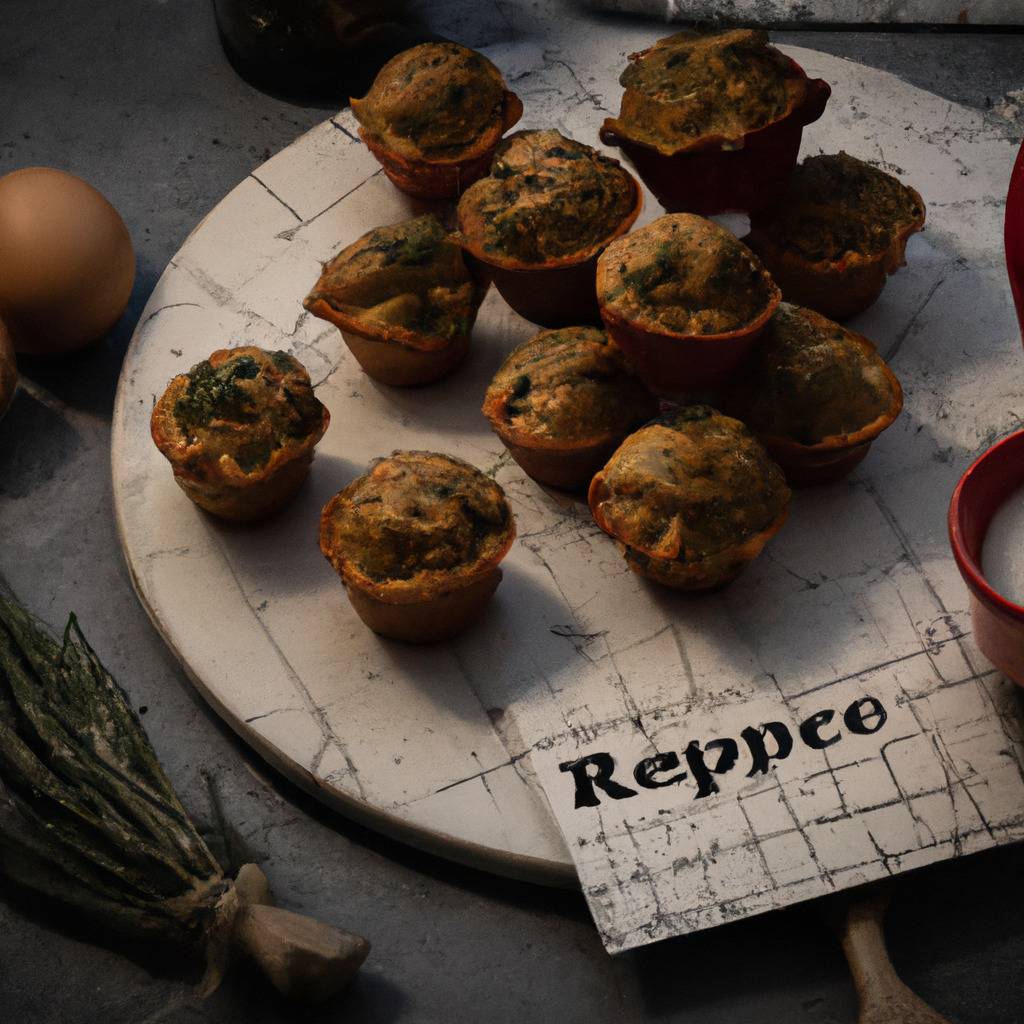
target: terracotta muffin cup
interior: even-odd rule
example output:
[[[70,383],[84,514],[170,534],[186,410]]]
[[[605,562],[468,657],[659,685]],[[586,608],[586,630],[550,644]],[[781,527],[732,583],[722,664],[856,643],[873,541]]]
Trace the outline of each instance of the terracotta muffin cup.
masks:
[[[563,442],[564,446],[542,446],[535,444],[528,446],[517,442],[513,435],[494,427],[495,432],[518,465],[533,479],[539,483],[558,489],[575,492],[586,489],[594,476],[615,450],[620,442],[616,439],[572,445]]]
[[[314,456],[310,453],[284,461],[256,481],[249,481],[241,471],[224,470],[222,482],[213,483],[197,478],[182,467],[174,466],[174,481],[195,504],[217,517],[234,522],[254,522],[268,517],[284,506],[299,489],[308,475]]]
[[[400,387],[417,387],[440,380],[455,370],[462,362],[469,351],[472,323],[467,332],[452,339],[421,338],[404,328],[392,325],[374,324],[348,315],[336,309],[322,298],[306,306],[315,315],[336,325],[348,348],[367,375],[384,384]]]
[[[692,212],[707,215],[733,211],[752,212],[774,203],[784,195],[797,160],[804,126],[820,119],[831,92],[829,84],[822,79],[810,79],[797,63],[789,59],[791,78],[801,78],[807,81],[807,91],[803,99],[775,121],[745,134],[739,146],[722,149],[722,137],[710,136],[699,140],[696,145],[672,154],[664,154],[654,147],[621,134],[611,127],[607,118],[598,135],[604,144],[620,147],[633,164],[642,179],[667,212]]]
[[[982,546],[995,512],[1014,490],[1024,485],[1024,431],[1018,431],[986,451],[967,469],[954,490],[948,512],[949,538],[955,560],[969,591],[974,638],[985,656],[1012,681],[1024,687],[1024,606],[1002,596],[987,581],[981,565]]]
[[[468,334],[457,337],[442,349],[422,350],[399,343],[381,340],[368,335],[342,330],[342,338],[364,371],[374,379],[391,386],[412,387],[429,384],[443,378],[455,370],[463,361],[469,350],[470,338]]]
[[[363,128],[359,129],[360,137],[381,165],[386,175],[399,190],[413,197],[426,200],[441,200],[457,198],[471,183],[488,174],[495,150],[503,135],[521,119],[523,111],[522,102],[515,93],[506,90],[503,95],[501,121],[484,133],[476,144],[454,160],[430,160],[409,158],[389,149],[374,135]]]
[[[597,262],[600,254],[609,243],[627,233],[641,212],[643,201],[642,190],[632,175],[626,174],[633,192],[633,199],[630,210],[613,232],[580,256],[550,259],[541,264],[529,264],[522,261],[507,259],[497,262],[465,236],[460,239],[468,259],[480,277],[491,280],[508,305],[526,320],[547,328],[554,328],[578,325],[600,325],[601,319],[595,289]]]
[[[741,543],[730,546],[699,562],[686,562],[658,557],[642,551],[619,540],[601,513],[601,504],[609,495],[602,470],[593,478],[588,493],[588,503],[595,521],[602,530],[614,539],[630,568],[651,581],[675,589],[687,591],[708,591],[728,585],[758,556],[768,542],[783,526],[788,516],[788,506],[764,529],[744,539]]]
[[[921,218],[909,224],[896,234],[888,248],[876,254],[846,253],[842,259],[811,261],[777,241],[754,216],[751,231],[743,240],[761,259],[779,286],[786,301],[813,309],[834,320],[847,319],[869,308],[881,295],[888,276],[906,263],[905,252],[909,237],[923,228],[926,215],[922,212]],[[911,190],[924,212],[924,204],[916,190]]]
[[[419,602],[402,604],[383,600],[347,581],[343,581],[347,595],[355,611],[366,626],[379,635],[413,644],[427,644],[451,639],[460,634],[482,616],[502,577],[501,569],[495,567],[489,573],[464,585]]]
[[[855,432],[830,436],[813,445],[805,445],[786,437],[779,437],[753,431],[775,462],[782,468],[789,483],[795,485],[813,485],[833,482],[846,476],[865,458],[873,441],[894,422],[902,410],[903,394],[899,380],[886,364],[882,364],[892,398],[890,406],[885,412]],[[861,334],[847,330],[858,343],[874,352],[876,348],[872,342]]]
[[[640,379],[657,394],[672,396],[699,393],[720,386],[742,362],[773,316],[781,299],[781,292],[774,286],[768,305],[754,320],[734,331],[716,334],[694,335],[664,329],[659,331],[631,322],[603,305],[600,310],[605,327],[612,339],[626,355]],[[601,266],[598,270],[598,291],[601,291]]]

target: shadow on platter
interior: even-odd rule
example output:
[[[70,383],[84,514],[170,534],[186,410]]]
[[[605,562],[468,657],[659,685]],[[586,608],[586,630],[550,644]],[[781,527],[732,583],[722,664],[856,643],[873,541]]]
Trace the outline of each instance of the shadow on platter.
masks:
[[[337,456],[321,453],[314,458],[309,476],[294,497],[280,510],[265,520],[251,524],[232,524],[200,512],[209,530],[215,533],[240,583],[246,578],[272,583],[268,592],[279,597],[310,591],[337,577],[320,552],[318,539],[321,510],[331,497],[365,470],[351,461]]]
[[[451,687],[470,688],[480,704],[468,708],[474,718],[478,717],[480,705],[489,710],[525,705],[538,693],[551,689],[558,674],[578,664],[581,671],[594,660],[585,650],[586,637],[573,631],[574,627],[566,622],[566,605],[551,588],[507,560],[502,563],[503,580],[479,620],[453,640],[431,645],[413,645],[379,637],[381,661],[393,672],[409,679],[447,713],[457,713],[463,702],[451,700]]]

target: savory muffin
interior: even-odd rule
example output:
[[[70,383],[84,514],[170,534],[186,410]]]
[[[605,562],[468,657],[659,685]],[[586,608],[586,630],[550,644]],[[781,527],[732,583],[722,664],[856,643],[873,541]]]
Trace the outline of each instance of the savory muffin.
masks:
[[[731,383],[722,400],[724,410],[745,422],[784,470],[791,483],[825,482],[846,474],[864,457],[872,441],[897,418],[903,404],[900,383],[869,340],[809,309],[782,303],[735,381]]]
[[[623,147],[642,177],[666,209],[713,213],[728,209],[749,210],[771,199],[772,190],[782,188],[795,165],[802,127],[821,116],[830,91],[822,80],[810,80],[798,65],[770,45],[764,31],[737,28],[710,32],[683,31],[658,41],[650,49],[630,55],[630,63],[619,79],[624,91],[618,118],[606,118],[600,133],[604,143]]]
[[[308,473],[314,449],[330,422],[329,412],[314,395],[308,373],[299,361],[284,351],[269,352],[254,346],[218,350],[184,374],[174,377],[152,411],[151,430],[155,444],[172,465],[176,482],[197,505],[222,518],[238,521],[258,520],[276,510],[298,489]]]
[[[468,349],[471,330],[486,289],[468,272],[461,249],[432,213],[368,232],[329,261],[303,305],[315,315],[338,326],[353,355],[368,374],[383,383],[401,386],[422,385],[447,375],[462,361]]]
[[[905,248],[910,235],[923,229],[926,208],[919,194],[893,176],[861,160],[842,152],[807,158],[795,171],[783,200],[753,217],[747,243],[761,256],[782,289],[785,298],[839,320],[870,307],[882,291],[887,276],[905,263]]]
[[[635,187],[628,173],[616,162],[588,146],[565,137],[555,130],[517,132],[502,143],[496,154],[489,176],[474,184],[461,198],[458,207],[459,226],[468,249],[492,263],[517,267],[543,265],[551,261],[586,259],[621,231],[622,223],[635,207]]]
[[[523,107],[517,96],[506,89],[501,73],[490,60],[473,50],[450,42],[423,43],[399,54],[383,65],[365,98],[351,100],[351,110],[361,126],[360,134],[396,187],[411,195],[431,199],[452,198],[486,172],[501,135],[520,119]]]
[[[587,486],[593,475],[627,434],[658,413],[658,401],[632,373],[621,352],[604,331],[589,327],[572,327],[542,332],[513,351],[499,369],[487,390],[482,410],[496,433],[525,472],[540,483],[572,490]]]
[[[736,145],[748,133],[779,119],[800,103],[807,91],[807,79],[793,75],[791,62],[769,43],[766,31],[736,28],[706,33],[683,31],[661,40],[645,51],[630,56],[630,63],[619,78],[624,90],[619,117],[606,119],[605,127],[669,154],[701,146],[709,138]]]
[[[475,259],[487,266],[502,296],[526,319],[552,327],[598,321],[594,293],[594,260],[607,243],[627,231],[640,212],[641,196],[638,184],[617,162],[553,130],[516,132],[499,146],[489,175],[468,188],[458,203],[458,221],[462,244]]]
[[[380,634],[411,642],[429,642],[454,636],[478,617],[502,578],[498,565],[515,539],[515,522],[500,485],[463,460],[442,454],[416,451],[396,451],[389,457],[376,460],[368,472],[345,487],[322,510],[319,539],[321,551],[340,575],[354,609],[367,626]]]
[[[709,589],[731,581],[760,551],[786,520],[790,495],[781,471],[743,424],[704,405],[683,407],[630,435],[592,481],[588,501],[596,523],[617,542],[631,568],[655,582],[683,590]]]
[[[659,391],[692,391],[718,382],[741,360],[775,310],[780,298],[779,291],[758,258],[726,229],[693,213],[667,215],[609,245],[597,262],[597,295],[602,318],[611,336],[647,384]]]

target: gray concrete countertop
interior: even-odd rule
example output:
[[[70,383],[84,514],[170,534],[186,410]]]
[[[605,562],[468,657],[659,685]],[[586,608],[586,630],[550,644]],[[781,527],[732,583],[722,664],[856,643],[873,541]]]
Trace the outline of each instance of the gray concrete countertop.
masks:
[[[57,627],[73,608],[98,652],[129,693],[172,780],[196,818],[212,828],[221,814],[233,825],[224,858],[257,857],[284,905],[369,936],[375,948],[350,990],[320,1010],[298,1011],[275,996],[251,968],[239,967],[211,1000],[198,1004],[190,994],[199,969],[102,936],[22,894],[0,889],[0,1022],[212,1022],[347,1021],[353,1024],[468,1024],[530,1021],[599,1024],[635,1022],[853,1021],[853,992],[840,954],[815,906],[801,907],[612,958],[604,954],[581,897],[484,876],[387,841],[322,809],[265,768],[203,704],[137,604],[113,528],[109,466],[110,419],[119,366],[139,312],[161,271],[196,222],[245,174],[334,109],[292,104],[259,93],[236,75],[222,54],[208,0],[4,0],[0,13],[0,173],[36,163],[70,169],[102,190],[123,214],[137,247],[138,275],[129,309],[110,336],[82,353],[53,361],[22,359],[25,384],[0,427],[0,572],[24,601]],[[1012,848],[913,874],[899,882],[889,921],[892,955],[909,984],[955,1022],[1021,1023],[1021,964],[1024,960],[1024,850]],[[1010,137],[1021,137],[1024,35],[851,32],[784,32],[776,37],[881,67],[957,102],[989,110]],[[526,3],[452,1],[418,6],[435,31],[475,47],[543,29],[552,17],[588,19],[614,34],[617,19],[591,13],[566,0]]]

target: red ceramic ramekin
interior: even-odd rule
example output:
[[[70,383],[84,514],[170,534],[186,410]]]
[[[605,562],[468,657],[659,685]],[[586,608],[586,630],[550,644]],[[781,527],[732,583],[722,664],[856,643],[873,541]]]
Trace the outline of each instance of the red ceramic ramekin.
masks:
[[[649,329],[625,319],[607,307],[599,308],[607,333],[626,355],[637,375],[657,396],[695,395],[721,386],[742,363],[774,314],[782,294],[776,289],[767,306],[753,321],[736,330],[718,334],[699,335]]]
[[[599,133],[602,143],[620,147],[634,165],[638,174],[663,207],[670,212],[690,212],[709,215],[727,212],[752,212],[764,208],[783,198],[797,160],[804,126],[821,117],[831,92],[830,86],[823,79],[810,79],[800,65],[790,59],[791,77],[806,79],[808,88],[805,98],[781,118],[743,136],[742,145],[725,150],[720,137],[708,137],[694,147],[671,154],[664,154],[653,147],[620,134],[606,124]]]
[[[955,560],[970,592],[971,610],[974,634],[979,647],[989,660],[1011,680],[1024,686],[1024,606],[1014,603],[996,592],[986,580],[981,567],[982,545],[993,516],[999,507],[1013,491],[1024,485],[1024,429],[1011,435],[983,453],[965,472],[953,493],[948,514],[949,537]]]

